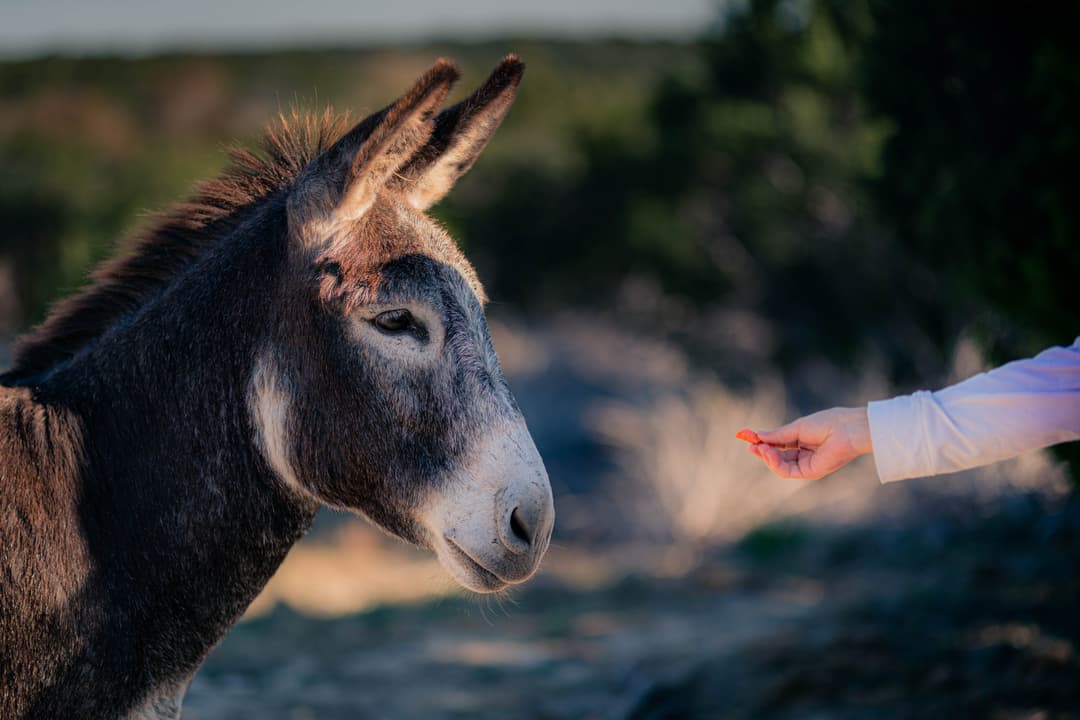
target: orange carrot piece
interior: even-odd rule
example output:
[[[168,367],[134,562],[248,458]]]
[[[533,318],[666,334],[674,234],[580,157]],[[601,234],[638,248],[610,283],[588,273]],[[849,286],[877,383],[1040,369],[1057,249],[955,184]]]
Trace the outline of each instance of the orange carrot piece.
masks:
[[[736,438],[755,445],[763,443],[758,435],[754,431],[747,429],[742,429],[736,434]]]

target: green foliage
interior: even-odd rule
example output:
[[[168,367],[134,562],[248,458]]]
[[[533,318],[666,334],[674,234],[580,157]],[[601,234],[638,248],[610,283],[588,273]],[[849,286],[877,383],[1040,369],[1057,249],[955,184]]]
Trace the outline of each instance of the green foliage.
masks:
[[[745,535],[737,545],[738,552],[752,562],[758,564],[766,564],[788,559],[809,544],[812,539],[810,530],[805,526],[788,521],[789,522],[775,522],[762,524]]]
[[[585,302],[609,308],[698,349],[698,357],[728,373],[748,359],[732,356],[726,334],[709,331],[710,317],[732,309],[765,315],[772,347],[752,358],[792,368],[818,358],[849,364],[869,353],[887,359],[896,378],[908,379],[941,371],[945,355],[915,320],[933,298],[912,300],[907,291],[907,258],[875,216],[867,189],[879,174],[881,147],[890,125],[866,116],[858,71],[862,49],[857,40],[870,21],[861,2],[837,12],[825,4],[762,1],[723,19],[715,35],[703,40],[697,65],[669,68],[648,92],[648,103],[637,123],[583,130],[576,136],[581,165],[568,176],[539,173],[532,167],[507,168],[481,202],[453,195],[447,212],[475,255],[480,255],[493,296],[535,308]],[[634,298],[642,286],[659,288],[652,298]]]
[[[954,342],[965,328],[974,329],[1000,361],[1076,337],[1080,304],[1080,185],[1074,177],[1080,161],[1080,5],[1061,0],[1035,14],[1002,3],[860,0],[749,0],[721,17],[708,35],[691,45],[541,42],[236,56],[173,56],[144,59],[55,59],[0,65],[0,221],[0,264],[13,263],[25,324],[42,316],[46,300],[77,285],[89,264],[109,253],[143,208],[160,207],[221,166],[221,138],[252,139],[266,120],[295,103],[317,107],[328,102],[363,114],[381,106],[440,53],[457,58],[471,86],[508,47],[525,56],[530,68],[516,106],[482,161],[437,211],[482,271],[492,297],[535,314],[584,303],[683,344],[695,358],[733,381],[755,373],[764,362],[798,373],[821,362],[852,365],[870,359],[902,384],[934,385],[943,379]],[[807,406],[836,401],[805,381]],[[725,319],[753,316],[757,332]]]
[[[887,143],[875,195],[884,219],[895,227],[902,245],[933,269],[941,303],[957,302],[978,318],[983,342],[998,361],[1028,356],[1052,344],[1068,344],[1080,331],[1080,181],[1080,47],[1075,34],[1080,25],[1080,4],[1058,1],[1035,12],[1018,12],[1015,4],[919,0],[900,4],[878,1],[873,6],[877,31],[866,45],[865,94],[876,111],[889,117],[895,129]],[[1069,463],[1074,478],[1080,481],[1080,447],[1075,443],[1057,447],[1058,455]]]
[[[517,106],[472,178],[458,191],[475,199],[487,197],[486,186],[511,157],[539,172],[559,176],[580,162],[576,147],[566,139],[571,129],[616,127],[620,117],[634,117],[647,96],[638,87],[656,77],[657,69],[676,67],[695,55],[695,48],[677,45],[574,44],[525,40],[487,45],[439,45],[393,50],[300,52],[242,55],[176,55],[133,60],[116,58],[56,58],[0,64],[0,219],[5,229],[0,238],[0,266],[13,265],[21,328],[40,320],[49,301],[79,286],[91,264],[111,254],[144,220],[145,214],[182,198],[196,181],[216,174],[226,160],[222,147],[231,142],[253,144],[267,122],[294,106],[319,110],[329,104],[360,117],[381,107],[406,88],[438,55],[456,58],[465,76],[455,98],[473,88],[510,47],[522,54],[531,66]]]
[[[725,16],[701,46],[701,62],[670,69],[653,86],[639,121],[585,129],[576,136],[580,165],[570,175],[538,173],[532,166],[507,167],[482,202],[452,198],[449,213],[473,250],[482,254],[494,296],[533,307],[585,302],[608,307],[626,305],[628,280],[645,279],[687,311],[671,316],[672,303],[657,301],[637,319],[690,344],[705,343],[705,356],[723,368],[733,359],[707,337],[706,320],[717,306],[763,312],[773,337],[769,359],[791,369],[819,357],[844,364],[875,356],[899,383],[936,383],[943,378],[954,343],[964,329],[974,330],[999,360],[1030,354],[1048,345],[1068,342],[1077,334],[1080,187],[1072,176],[1080,159],[1080,47],[1072,36],[1080,6],[1059,4],[1057,15],[1016,15],[1015,7],[959,4],[756,0]]]
[[[1080,332],[1080,241],[1080,182],[1080,48],[1075,33],[1080,24],[1080,4],[1058,1],[1036,13],[1018,12],[1015,5],[998,2],[939,3],[920,0],[902,4],[879,2],[873,8],[878,31],[867,45],[866,94],[876,111],[889,116],[895,129],[885,148],[882,173],[874,193],[886,218],[896,229],[903,244],[932,266],[948,297],[963,298],[968,305],[988,305],[997,311],[999,324],[985,334],[1000,358],[1031,354],[1051,344],[1067,343]]]

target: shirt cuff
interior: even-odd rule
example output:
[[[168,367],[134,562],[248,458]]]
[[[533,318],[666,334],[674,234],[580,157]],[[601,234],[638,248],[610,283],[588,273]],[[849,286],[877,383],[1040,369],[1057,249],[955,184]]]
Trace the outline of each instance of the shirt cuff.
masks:
[[[933,463],[927,452],[928,445],[920,407],[924,403],[933,401],[931,392],[919,391],[913,394],[868,403],[867,412],[875,464],[880,481],[884,483],[933,474]]]

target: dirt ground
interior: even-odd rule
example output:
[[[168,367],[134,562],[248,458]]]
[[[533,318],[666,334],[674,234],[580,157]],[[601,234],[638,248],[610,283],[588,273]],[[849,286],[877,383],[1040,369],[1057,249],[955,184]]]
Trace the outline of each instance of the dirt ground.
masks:
[[[763,526],[734,545],[712,552],[681,578],[631,576],[600,589],[580,591],[543,576],[515,596],[503,599],[453,598],[324,620],[303,617],[283,608],[238,626],[213,654],[191,686],[184,708],[189,720],[340,718],[785,718],[1080,718],[1080,501],[1020,493],[981,513],[943,513],[879,525],[833,529],[792,522]]]

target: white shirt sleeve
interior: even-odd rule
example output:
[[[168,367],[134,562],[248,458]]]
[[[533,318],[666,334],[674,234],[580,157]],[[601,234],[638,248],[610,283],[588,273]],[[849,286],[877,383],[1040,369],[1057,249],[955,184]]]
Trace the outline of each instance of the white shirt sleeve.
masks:
[[[936,392],[924,391],[868,404],[868,415],[875,462],[881,482],[953,472],[995,462],[1027,451],[1080,438],[1080,336],[1070,347],[1053,347],[1030,359],[1012,362]]]

